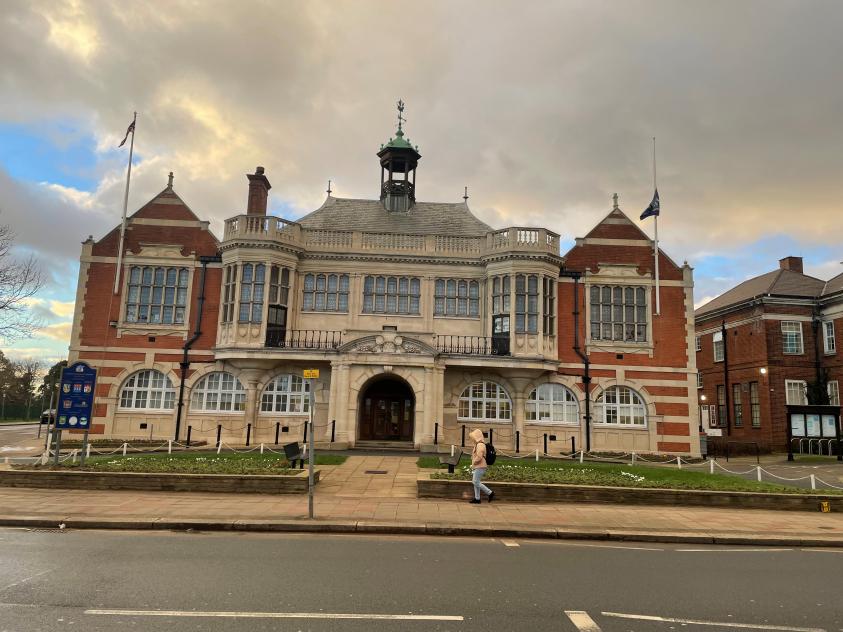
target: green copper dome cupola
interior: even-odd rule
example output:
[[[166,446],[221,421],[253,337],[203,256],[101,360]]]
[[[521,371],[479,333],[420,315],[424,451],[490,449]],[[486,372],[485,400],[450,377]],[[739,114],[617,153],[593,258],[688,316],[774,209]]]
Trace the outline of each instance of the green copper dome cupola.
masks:
[[[381,168],[381,190],[380,199],[388,211],[404,212],[409,211],[415,202],[415,188],[417,163],[421,156],[418,151],[405,136],[403,129],[403,124],[407,120],[403,117],[404,105],[403,101],[399,100],[397,104],[398,114],[398,128],[394,138],[390,138],[388,142],[382,145],[377,154],[380,160]]]

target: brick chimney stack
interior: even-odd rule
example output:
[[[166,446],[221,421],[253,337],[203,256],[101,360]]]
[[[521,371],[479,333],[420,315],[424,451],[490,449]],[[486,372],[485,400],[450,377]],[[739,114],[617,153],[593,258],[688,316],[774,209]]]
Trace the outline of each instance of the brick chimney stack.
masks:
[[[789,256],[784,258],[780,259],[780,269],[784,270],[788,270],[800,273],[803,273],[803,261],[802,257]]]
[[[264,167],[257,166],[254,174],[246,174],[249,181],[249,191],[247,203],[247,214],[252,215],[266,215],[267,208],[268,192],[271,186],[268,180],[264,174]]]

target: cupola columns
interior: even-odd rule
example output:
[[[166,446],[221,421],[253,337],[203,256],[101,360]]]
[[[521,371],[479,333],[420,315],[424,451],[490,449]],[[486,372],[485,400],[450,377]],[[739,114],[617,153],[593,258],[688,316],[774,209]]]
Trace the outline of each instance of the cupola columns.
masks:
[[[391,138],[378,152],[381,166],[381,189],[380,198],[386,209],[390,211],[403,212],[409,211],[415,201],[416,170],[418,161],[421,156],[413,145],[404,136],[403,123],[407,120],[403,118],[404,102],[399,100],[397,105],[398,111],[398,128],[395,138]],[[409,177],[412,171],[412,179]]]

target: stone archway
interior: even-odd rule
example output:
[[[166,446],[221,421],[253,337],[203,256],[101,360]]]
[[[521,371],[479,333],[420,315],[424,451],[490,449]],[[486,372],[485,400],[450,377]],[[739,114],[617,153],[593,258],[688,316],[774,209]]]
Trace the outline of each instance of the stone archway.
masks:
[[[360,392],[358,407],[358,439],[364,441],[414,441],[415,410],[415,397],[412,389],[406,381],[394,375],[384,375],[369,382]]]

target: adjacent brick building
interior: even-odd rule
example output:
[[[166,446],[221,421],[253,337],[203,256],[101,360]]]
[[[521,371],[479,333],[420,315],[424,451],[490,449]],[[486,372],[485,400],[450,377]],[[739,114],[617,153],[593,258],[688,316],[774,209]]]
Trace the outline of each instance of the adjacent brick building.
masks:
[[[699,371],[698,398],[704,426],[722,436],[711,438],[716,442],[756,443],[764,450],[785,450],[787,446],[786,404],[807,404],[807,386],[813,382],[826,381],[830,403],[839,406],[839,382],[843,377],[839,355],[841,320],[843,316],[843,273],[827,282],[804,274],[802,258],[784,257],[778,269],[745,281],[695,311],[697,367]]]
[[[294,222],[265,214],[270,183],[262,167],[250,175],[246,212],[226,220],[223,238],[218,240],[173,190],[172,184],[128,219],[124,256],[114,292],[120,234],[119,227],[97,242],[90,238],[83,245],[70,360],[83,359],[99,369],[93,432],[110,436],[184,439],[189,427],[193,437],[214,441],[218,431],[228,443],[289,441],[302,438],[311,399],[303,369],[321,370],[313,386],[318,440],[347,446],[376,442],[425,449],[461,443],[463,428],[482,427],[502,449],[564,451],[585,446],[601,451],[699,453],[695,399],[691,268],[677,265],[661,252],[661,315],[654,308],[653,242],[617,207],[563,257],[556,233],[537,227],[491,228],[473,215],[466,202],[432,203],[416,201],[415,174],[421,156],[400,130],[380,149],[380,199],[364,200],[327,197],[322,207]]]

